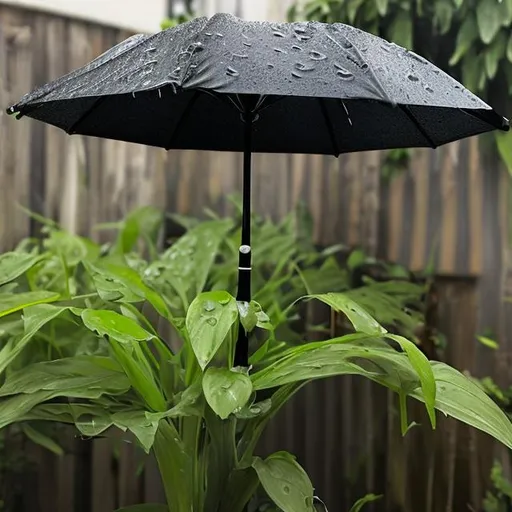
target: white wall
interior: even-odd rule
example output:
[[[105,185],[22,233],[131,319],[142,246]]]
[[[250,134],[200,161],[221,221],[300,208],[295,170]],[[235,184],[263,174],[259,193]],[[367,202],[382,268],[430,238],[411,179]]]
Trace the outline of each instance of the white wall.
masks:
[[[1,0],[0,3],[4,3],[36,8],[103,23],[140,32],[157,32],[160,28],[160,24],[167,12],[167,0]]]
[[[263,21],[269,20],[274,21],[284,21],[288,7],[295,1],[293,0],[195,0],[202,14],[205,14],[210,16],[217,12],[225,12],[234,14],[248,20]]]

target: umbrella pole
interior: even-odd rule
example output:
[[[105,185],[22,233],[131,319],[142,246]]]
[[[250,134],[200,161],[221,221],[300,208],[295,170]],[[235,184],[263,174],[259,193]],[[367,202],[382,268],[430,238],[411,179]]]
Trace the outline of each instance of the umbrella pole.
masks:
[[[242,218],[241,243],[239,250],[238,282],[237,301],[247,302],[251,302],[251,189],[252,140],[252,111],[247,106],[244,115],[244,153],[243,176],[243,195]],[[235,366],[240,366],[247,367],[249,351],[248,344],[248,334],[240,323],[238,338],[235,351]]]

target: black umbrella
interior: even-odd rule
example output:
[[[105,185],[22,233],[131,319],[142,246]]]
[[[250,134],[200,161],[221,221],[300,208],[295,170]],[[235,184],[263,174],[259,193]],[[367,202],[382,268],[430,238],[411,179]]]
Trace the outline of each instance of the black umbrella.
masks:
[[[8,110],[10,114],[26,115],[62,128],[69,134],[81,134],[139,143],[171,149],[244,151],[244,171],[242,237],[239,258],[238,301],[251,301],[250,274],[251,267],[250,222],[251,152],[264,152],[329,154],[402,147],[435,147],[448,142],[495,129],[508,129],[508,121],[448,75],[418,55],[370,34],[344,24],[247,22],[226,14],[219,14],[209,18],[200,18],[151,36],[137,35],[116,46],[84,67],[34,91]],[[237,346],[236,364],[247,365],[247,337],[241,328],[241,338]]]

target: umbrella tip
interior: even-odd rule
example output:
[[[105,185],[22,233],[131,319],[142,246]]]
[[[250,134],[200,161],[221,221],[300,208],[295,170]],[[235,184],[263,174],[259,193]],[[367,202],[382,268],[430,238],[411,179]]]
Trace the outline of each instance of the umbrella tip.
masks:
[[[504,117],[502,119],[502,125],[501,129],[504,131],[509,131],[510,127],[510,120]]]
[[[16,105],[12,106],[11,106],[5,110],[8,115],[16,115],[16,118],[19,119],[23,116],[22,115],[20,111],[17,107]]]

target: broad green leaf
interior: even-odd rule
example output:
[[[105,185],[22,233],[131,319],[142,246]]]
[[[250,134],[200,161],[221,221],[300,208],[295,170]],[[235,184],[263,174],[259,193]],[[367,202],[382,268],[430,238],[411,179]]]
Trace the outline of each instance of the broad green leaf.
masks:
[[[411,14],[404,10],[400,10],[394,18],[389,28],[388,37],[389,40],[407,49],[412,49],[413,33],[413,28]]]
[[[377,501],[383,497],[384,496],[380,495],[369,494],[364,497],[358,500],[353,506],[350,510],[350,512],[360,512],[366,504]]]
[[[498,70],[498,66],[501,59],[505,56],[507,41],[507,39],[505,31],[500,31],[490,46],[485,53],[485,63],[487,75],[491,80],[495,77]]]
[[[169,510],[184,511],[189,511],[193,510],[193,483],[190,477],[192,473],[192,458],[174,426],[172,423],[165,420],[161,420],[156,434],[153,448],[156,458],[164,487]]]
[[[413,343],[401,336],[388,334],[387,337],[397,342],[406,353],[414,369],[419,376],[426,406],[432,426],[435,430],[436,422],[435,410],[436,396],[436,383],[432,369],[428,359]]]
[[[482,54],[476,54],[474,50],[470,49],[464,57],[462,64],[462,74],[464,86],[473,92],[478,92],[480,88],[482,77],[486,77],[483,58]]]
[[[172,321],[172,317],[162,297],[155,291],[144,283],[139,273],[129,267],[111,263],[105,263],[95,266],[89,265],[85,267],[90,271],[95,272],[101,275],[103,279],[111,279],[120,283],[134,295],[131,296],[137,296],[145,298],[155,309],[162,317]],[[105,291],[112,292],[111,288]]]
[[[384,16],[387,14],[388,8],[388,4],[389,0],[376,0],[376,5],[380,16]]]
[[[455,66],[469,50],[474,43],[478,36],[478,31],[476,19],[474,15],[469,13],[459,28],[454,52],[449,62],[450,66]]]
[[[272,455],[265,460],[259,458],[255,458],[252,465],[256,471],[263,487],[268,495],[278,507],[284,512],[313,512],[313,487],[308,476],[301,466],[295,461],[291,455],[287,453],[280,452]]]
[[[54,302],[58,300],[60,296],[54,292],[42,291],[36,291],[32,292],[28,292],[15,294],[0,294],[0,317],[5,316],[17,311],[39,304]]]
[[[24,433],[31,441],[40,446],[48,450],[58,456],[64,456],[64,451],[60,445],[54,440],[41,432],[37,430],[27,423],[22,423],[22,429]]]
[[[487,433],[507,446],[512,450],[512,423],[494,401],[476,384],[455,369],[443,363],[437,362],[431,362],[432,368],[437,385],[436,408],[445,414]],[[414,391],[411,395],[419,400],[425,401],[420,392]]]
[[[153,504],[142,504],[140,505],[135,505],[121,508],[116,510],[115,512],[169,512],[169,508],[165,505]]]
[[[36,255],[19,252],[8,252],[0,255],[0,286],[1,286],[14,280],[23,274],[44,258],[40,255]]]
[[[79,263],[85,260],[93,260],[97,258],[100,252],[99,246],[90,240],[64,231],[57,230],[53,230],[48,238],[43,242],[46,248],[63,258],[67,266],[74,267]]]
[[[257,308],[253,302],[249,302],[237,301],[239,316],[241,323],[246,332],[251,333],[258,324]]]
[[[512,33],[511,33],[509,38],[506,51],[506,55],[509,62],[512,63]]]
[[[251,375],[254,390],[269,389],[291,383],[305,381],[339,375],[361,375],[389,388],[396,392],[402,391],[407,395],[420,386],[420,381],[406,354],[398,352],[381,339],[365,338],[360,335],[351,335],[331,340],[306,344],[288,350],[285,355],[272,364]]]
[[[121,394],[128,390],[129,384],[119,365],[110,358],[98,356],[78,356],[43,362],[34,363],[16,372],[9,374],[0,390],[0,397],[24,393],[29,394],[41,391],[55,392],[55,396],[65,396],[72,392],[74,397],[87,396],[91,392],[94,397],[98,395],[95,390],[110,394]]]
[[[495,137],[496,137],[497,144],[500,155],[508,170],[509,174],[512,174],[512,130],[507,132],[501,133],[496,133]]]
[[[116,340],[122,343],[133,343],[147,341],[153,338],[153,335],[140,326],[135,320],[110,310],[104,310],[84,309],[81,315],[84,325],[89,329],[96,332],[101,336],[107,336]]]
[[[477,340],[481,343],[489,348],[496,350],[500,347],[499,346],[498,343],[494,340],[488,337],[484,336],[476,336]]]
[[[360,8],[364,1],[365,0],[347,0],[347,15],[349,23],[353,24],[355,20],[358,13],[359,8]]]
[[[10,338],[0,351],[0,374],[3,373],[7,366],[18,356],[33,337],[44,325],[52,320],[62,313],[66,308],[58,307],[46,304],[42,304],[29,307],[25,309],[23,317],[24,327],[24,332],[23,336]]]
[[[116,359],[122,367],[134,388],[154,411],[163,411],[167,408],[165,399],[155,380],[152,369],[141,347],[142,343],[154,337],[133,320],[113,311],[87,309],[82,312],[81,316],[85,326],[91,330],[97,332],[101,336],[108,336],[110,340],[110,345]]]
[[[114,425],[122,430],[128,430],[133,433],[140,443],[145,451],[148,455],[153,445],[158,426],[159,421],[149,419],[144,411],[124,411],[112,414],[112,421]]]
[[[192,303],[187,311],[186,322],[186,326],[190,339],[191,344],[199,364],[203,370],[213,358],[226,338],[233,325],[238,319],[238,309],[236,301],[228,292],[217,291],[219,292],[206,292],[199,295]]]
[[[345,294],[339,293],[326,293],[328,294],[311,295],[304,298],[313,298],[321,301],[328,305],[337,312],[341,312],[345,314],[357,332],[362,332],[369,335],[380,336],[387,332],[378,322],[361,307],[349,297]]]
[[[494,38],[500,29],[502,21],[502,12],[498,0],[479,0],[476,10],[478,28],[481,40],[486,44],[489,44]]]
[[[227,512],[240,511],[244,510],[244,506],[248,503],[255,493],[259,485],[259,480],[256,471],[251,467],[244,469],[235,469],[230,473],[227,485],[225,491],[222,496],[222,500],[220,505],[219,512]]]
[[[252,393],[252,385],[251,380],[246,374],[236,371],[223,368],[208,368],[204,375],[202,383],[203,390],[206,400],[214,412],[224,420],[232,413],[246,405]]]
[[[434,17],[436,25],[438,28],[441,35],[445,34],[450,30],[452,22],[452,18],[454,13],[454,9],[450,1],[444,0],[435,0],[434,7]]]
[[[351,271],[363,264],[367,261],[367,257],[364,251],[360,249],[356,249],[351,252],[347,260],[347,268]]]
[[[192,228],[165,252],[161,258],[162,263],[167,263],[169,271],[164,276],[175,289],[179,293],[186,295],[190,289],[196,295],[202,292],[205,286],[207,278],[216,256],[220,245],[233,225],[232,221],[227,219],[203,222]]]
[[[148,241],[151,248],[155,246],[157,241],[158,235],[163,219],[162,211],[152,206],[143,206],[129,213],[121,224],[121,229],[116,242],[116,247],[123,255],[133,250],[138,239],[141,235]]]

